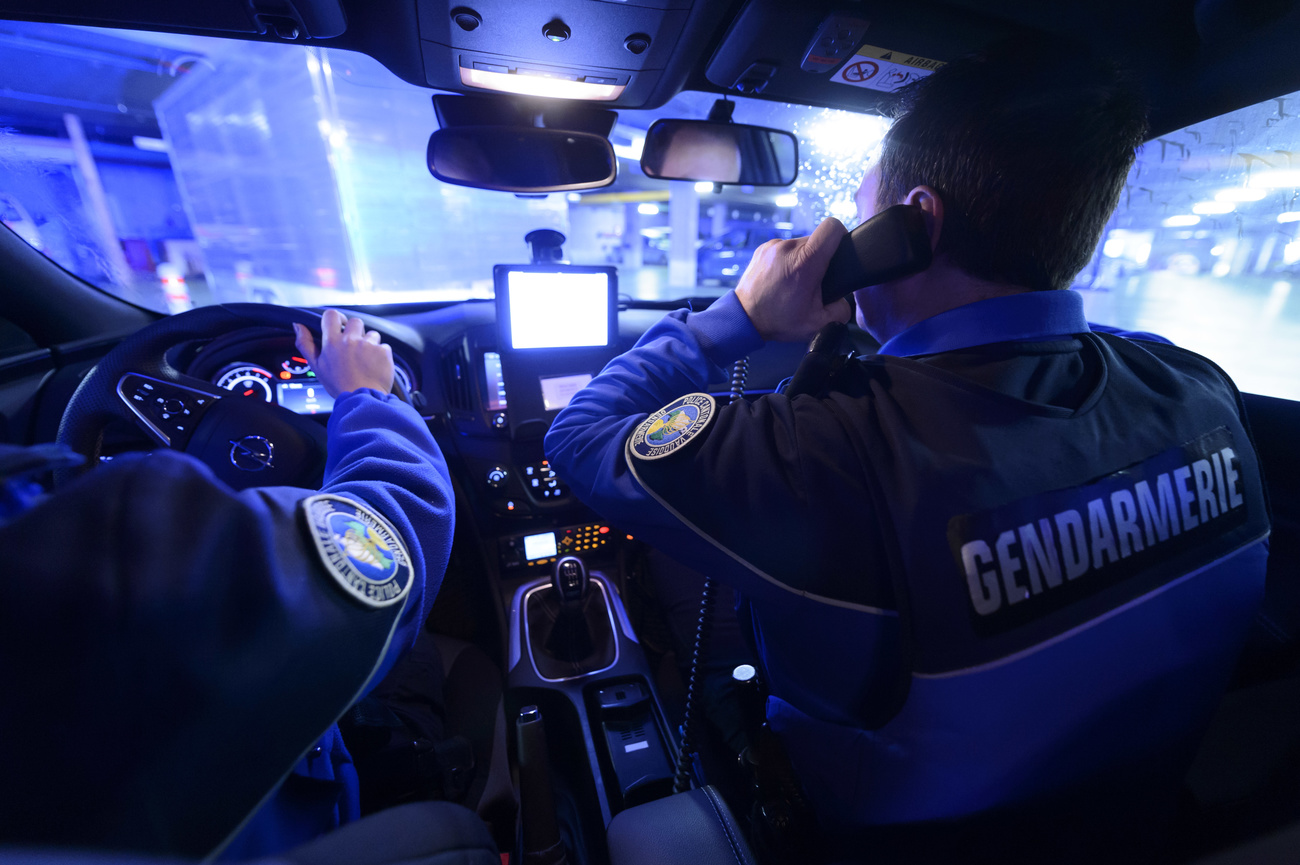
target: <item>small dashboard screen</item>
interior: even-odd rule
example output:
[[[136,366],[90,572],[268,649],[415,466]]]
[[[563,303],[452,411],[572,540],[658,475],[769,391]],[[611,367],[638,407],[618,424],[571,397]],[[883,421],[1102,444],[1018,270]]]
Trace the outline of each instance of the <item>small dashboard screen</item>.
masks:
[[[487,393],[486,406],[489,411],[500,411],[507,409],[507,400],[500,354],[496,352],[484,352],[484,359]]]
[[[578,374],[566,376],[545,378],[540,379],[544,408],[548,411],[556,411],[568,405],[575,393],[587,385],[592,379],[591,374]]]
[[[509,323],[512,349],[587,347],[608,345],[610,340],[610,278],[604,272],[546,272],[526,270],[511,271],[507,275]]]
[[[290,381],[277,383],[277,396],[279,405],[300,414],[314,414],[331,411],[335,401],[318,382],[312,381]]]
[[[523,537],[525,558],[529,561],[534,561],[539,559],[553,557],[557,555],[556,537],[554,532],[542,533]]]

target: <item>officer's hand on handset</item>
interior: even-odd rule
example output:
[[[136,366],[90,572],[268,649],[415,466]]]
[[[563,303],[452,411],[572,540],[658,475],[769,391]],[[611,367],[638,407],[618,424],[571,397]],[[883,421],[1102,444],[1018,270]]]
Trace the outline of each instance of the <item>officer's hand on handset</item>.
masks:
[[[852,312],[848,300],[842,299],[823,306],[821,285],[831,258],[847,230],[839,220],[827,217],[809,237],[768,241],[757,249],[736,290],[737,297],[760,335],[766,340],[785,341],[804,341],[831,322],[846,322]]]
[[[387,394],[393,386],[394,368],[391,347],[380,343],[380,334],[374,330],[367,333],[360,318],[347,318],[336,310],[331,309],[324,312],[321,323],[322,343],[318,352],[312,333],[306,327],[295,323],[296,345],[304,358],[308,360],[318,379],[332,397],[361,388],[370,388]]]

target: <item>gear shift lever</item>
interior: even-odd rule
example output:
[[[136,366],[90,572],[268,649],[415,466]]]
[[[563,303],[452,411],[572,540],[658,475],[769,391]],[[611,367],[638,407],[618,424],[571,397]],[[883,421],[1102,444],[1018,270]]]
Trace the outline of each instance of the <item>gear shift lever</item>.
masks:
[[[593,645],[590,629],[584,611],[590,584],[590,579],[585,563],[577,556],[564,556],[557,561],[552,577],[552,587],[559,602],[557,618],[545,644],[546,651],[557,659],[576,663],[592,653]]]
[[[586,566],[581,559],[575,556],[564,556],[557,561],[552,577],[552,586],[558,594],[562,605],[581,604],[587,594],[590,581]]]

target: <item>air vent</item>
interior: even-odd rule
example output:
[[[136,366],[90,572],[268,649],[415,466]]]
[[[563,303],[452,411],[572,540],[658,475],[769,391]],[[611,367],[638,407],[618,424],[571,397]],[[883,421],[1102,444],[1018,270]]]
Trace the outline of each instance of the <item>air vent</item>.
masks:
[[[448,407],[454,410],[473,411],[475,402],[474,397],[474,380],[467,350],[463,342],[443,357],[443,388]]]

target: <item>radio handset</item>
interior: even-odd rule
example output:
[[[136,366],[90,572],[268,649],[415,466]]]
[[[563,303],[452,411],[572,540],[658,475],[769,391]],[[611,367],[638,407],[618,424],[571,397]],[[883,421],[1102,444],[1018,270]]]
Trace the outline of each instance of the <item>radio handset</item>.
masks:
[[[827,305],[861,288],[905,277],[924,270],[930,266],[932,259],[931,240],[919,205],[898,204],[887,208],[864,222],[843,238],[832,257],[822,284],[822,300]]]

